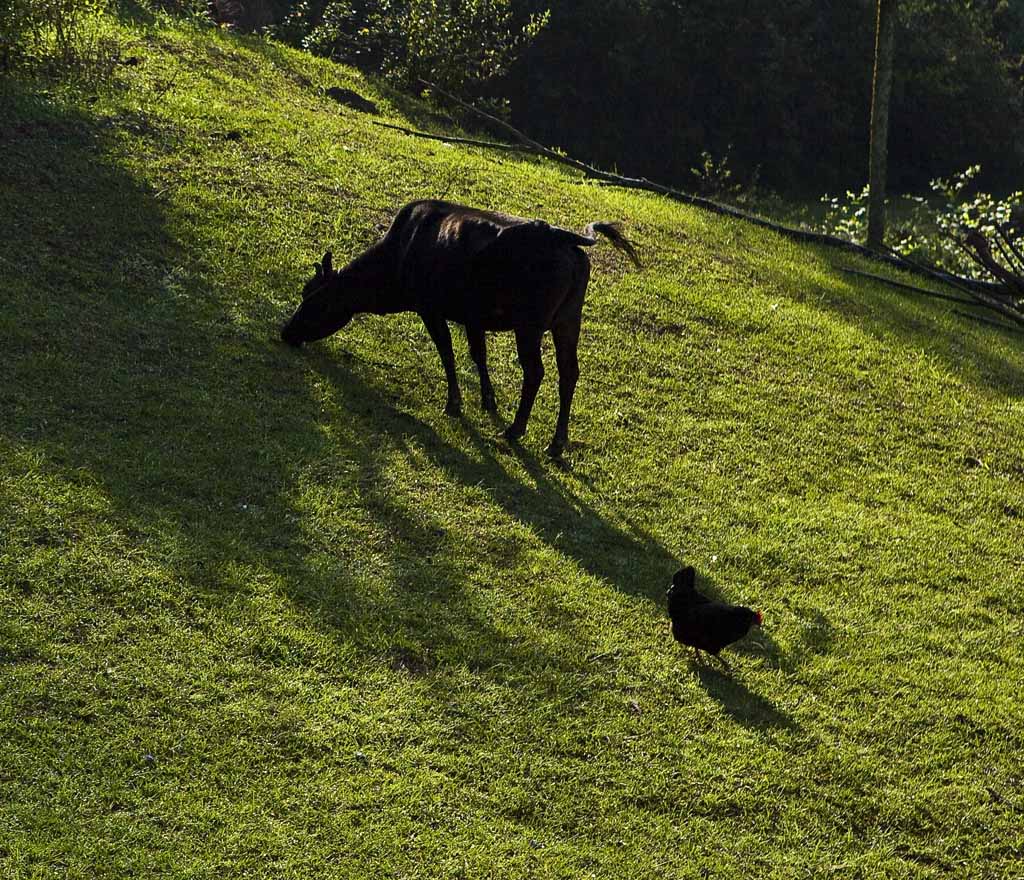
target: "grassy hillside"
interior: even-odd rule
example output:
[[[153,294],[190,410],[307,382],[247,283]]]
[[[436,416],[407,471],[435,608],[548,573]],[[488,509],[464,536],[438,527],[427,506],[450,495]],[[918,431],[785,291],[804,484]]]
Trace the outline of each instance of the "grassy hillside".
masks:
[[[97,94],[12,78],[0,81],[0,874],[5,877],[404,878],[1019,877],[1024,853],[1022,589],[1024,585],[1024,356],[1019,338],[957,319],[943,303],[912,299],[838,272],[839,257],[655,198],[598,187],[546,163],[407,138],[323,97],[326,86],[348,86],[377,101],[391,121],[430,125],[429,112],[391,98],[350,71],[257,41],[156,22],[111,31],[141,63],[119,65],[114,86]],[[464,339],[457,340],[466,416],[445,418],[442,365],[416,317],[362,318],[331,340],[294,352],[276,340],[313,262],[330,246],[339,259],[359,252],[407,199],[440,195],[577,227],[596,219],[623,219],[646,264],[638,273],[607,245],[594,250],[570,449],[563,468],[544,457],[556,410],[553,353],[525,443],[511,447],[484,412]],[[695,565],[707,590],[763,609],[766,629],[733,652],[734,679],[693,665],[668,635],[663,592],[680,559]],[[510,419],[521,379],[510,338],[491,337],[491,357],[502,416]]]

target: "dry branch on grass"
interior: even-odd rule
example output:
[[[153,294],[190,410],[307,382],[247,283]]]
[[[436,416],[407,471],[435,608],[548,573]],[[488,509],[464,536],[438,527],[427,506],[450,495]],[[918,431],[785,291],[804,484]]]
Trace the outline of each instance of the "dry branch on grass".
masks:
[[[991,245],[980,230],[972,230],[964,237],[962,245],[981,267],[993,276],[1005,289],[1006,296],[1014,300],[1024,297],[1024,259],[1018,246],[1019,236],[1016,240],[1008,226],[996,226],[994,240],[996,246],[1005,265],[1001,264],[994,256]]]
[[[942,293],[902,282],[886,277],[848,267],[840,267],[840,272],[884,283],[894,288],[928,297],[949,301],[965,305],[984,305],[974,300]]]
[[[890,248],[886,248],[890,255],[904,267],[930,276],[953,286],[970,297],[977,303],[997,313],[1018,328],[1024,328],[1024,312],[1021,301],[1015,294],[1015,290],[1024,291],[1024,286],[1016,287],[1016,285],[1024,285],[1024,275],[1015,275],[991,260],[1010,280],[1012,284],[1001,282],[983,289],[975,284],[964,283],[965,279],[939,272],[933,268],[896,253]],[[980,232],[975,231],[969,234],[965,242],[981,242],[990,259],[991,254],[986,241]],[[979,260],[984,266],[984,257],[978,255]],[[1000,278],[999,274],[992,272],[995,277]]]
[[[411,129],[401,126],[384,122],[374,121],[372,125],[398,131],[415,137],[455,144],[474,146],[505,151],[528,152],[524,147],[520,145],[449,136],[436,135]]]

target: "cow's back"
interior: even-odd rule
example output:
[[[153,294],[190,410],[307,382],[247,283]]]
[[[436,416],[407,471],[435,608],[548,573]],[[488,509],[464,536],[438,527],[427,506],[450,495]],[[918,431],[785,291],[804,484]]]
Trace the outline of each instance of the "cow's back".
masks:
[[[513,329],[520,324],[549,324],[554,314],[573,288],[574,281],[588,257],[565,236],[571,234],[540,221],[433,200],[411,203],[401,210],[386,238],[393,238],[400,263],[400,277],[404,292],[416,311],[440,311],[448,320],[479,323],[486,329]]]

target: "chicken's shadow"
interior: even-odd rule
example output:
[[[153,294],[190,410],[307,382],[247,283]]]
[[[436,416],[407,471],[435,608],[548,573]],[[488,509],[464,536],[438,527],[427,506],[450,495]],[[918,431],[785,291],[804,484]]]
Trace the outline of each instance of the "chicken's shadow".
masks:
[[[725,712],[738,723],[748,728],[756,730],[779,729],[798,730],[799,726],[793,718],[766,698],[750,690],[735,671],[732,676],[726,675],[711,667],[703,666],[697,668],[697,677],[700,684],[708,694],[720,704]]]

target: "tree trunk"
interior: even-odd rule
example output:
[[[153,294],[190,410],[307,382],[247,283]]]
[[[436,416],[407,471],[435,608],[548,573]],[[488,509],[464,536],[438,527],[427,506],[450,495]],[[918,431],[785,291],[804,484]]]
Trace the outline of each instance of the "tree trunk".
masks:
[[[892,79],[893,56],[898,0],[878,0],[875,57],[872,98],[869,173],[868,232],[867,245],[878,250],[882,246],[885,232],[885,202],[887,169],[888,121]]]

